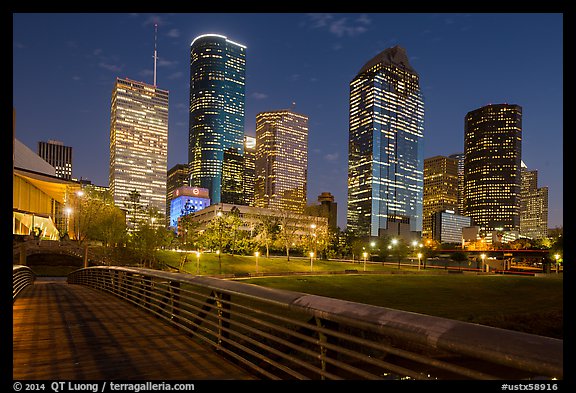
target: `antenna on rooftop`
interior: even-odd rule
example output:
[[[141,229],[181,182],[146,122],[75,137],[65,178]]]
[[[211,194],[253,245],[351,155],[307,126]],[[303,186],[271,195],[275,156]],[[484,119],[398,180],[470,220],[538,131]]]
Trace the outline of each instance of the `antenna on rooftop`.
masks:
[[[154,47],[154,86],[156,86],[156,77],[157,71],[156,73],[157,65],[157,26],[158,26],[155,22],[154,28],[155,27]]]

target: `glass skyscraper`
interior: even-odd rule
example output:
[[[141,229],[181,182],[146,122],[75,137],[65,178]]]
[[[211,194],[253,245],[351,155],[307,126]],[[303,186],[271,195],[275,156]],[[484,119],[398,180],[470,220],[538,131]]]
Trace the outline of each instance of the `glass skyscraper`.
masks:
[[[487,233],[495,230],[510,231],[519,231],[520,220],[521,166],[522,117],[522,109],[519,105],[509,104],[496,104],[485,106],[467,113],[465,117],[464,144],[465,151],[464,174],[464,214],[472,218],[474,225],[478,226]]]
[[[190,185],[208,189],[212,204],[224,203],[243,204],[244,144],[245,87],[246,46],[228,40],[225,36],[214,34],[207,34],[196,37],[191,43],[190,56],[190,104],[188,161],[189,165]]]
[[[256,159],[255,168],[256,174],[255,207],[274,208],[303,213],[307,200],[308,129],[308,117],[288,109],[258,113],[256,119]]]
[[[422,232],[423,174],[423,149],[424,109],[423,97],[419,85],[419,76],[409,63],[405,49],[396,46],[385,50],[366,63],[350,84],[349,146],[348,194],[347,227],[359,235],[370,236],[380,236],[390,228],[409,223],[411,232]]]
[[[168,141],[168,104],[169,92],[152,85],[127,79],[117,78],[112,95],[111,104],[110,159],[109,186],[115,205],[126,211],[127,221],[131,229],[137,228],[139,221],[146,217],[144,210],[148,207],[156,209],[163,214],[166,208],[166,188]],[[140,195],[138,203],[129,202],[132,191],[137,191]]]

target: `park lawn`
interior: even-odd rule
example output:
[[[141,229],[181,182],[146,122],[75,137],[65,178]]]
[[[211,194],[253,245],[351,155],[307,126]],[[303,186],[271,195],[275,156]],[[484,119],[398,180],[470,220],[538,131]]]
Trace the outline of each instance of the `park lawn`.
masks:
[[[221,255],[221,263],[215,253],[202,253],[199,258],[200,274],[206,275],[256,273],[256,256],[246,256],[225,254]],[[258,259],[258,273],[310,272],[311,268],[309,258],[293,257],[288,261],[286,257],[270,257],[260,256]],[[312,266],[313,272],[334,272],[348,270],[358,270],[360,273],[363,269],[363,263],[356,263],[320,260],[314,259]],[[157,256],[160,261],[173,268],[179,268],[180,264],[186,257],[186,253],[169,251],[160,251]],[[197,258],[195,252],[188,252],[186,261],[183,266],[182,270],[187,273],[196,274],[197,270]],[[397,270],[395,266],[378,264],[367,264],[366,271],[386,271]],[[222,267],[222,271],[220,273],[220,263]]]
[[[493,275],[468,275],[388,274],[386,275],[366,275],[283,277],[255,278],[243,281],[252,284],[307,293],[413,312],[498,327],[557,338],[563,338],[562,320],[563,304],[562,278],[528,277]]]

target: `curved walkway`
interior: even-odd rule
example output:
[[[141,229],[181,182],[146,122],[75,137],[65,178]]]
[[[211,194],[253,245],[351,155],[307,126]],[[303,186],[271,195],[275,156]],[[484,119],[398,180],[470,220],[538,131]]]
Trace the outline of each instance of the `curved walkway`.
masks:
[[[189,336],[131,305],[111,295],[81,286],[70,285],[61,279],[38,279],[35,284],[27,287],[19,294],[13,305],[13,380],[234,380],[257,379],[245,371],[194,340]]]

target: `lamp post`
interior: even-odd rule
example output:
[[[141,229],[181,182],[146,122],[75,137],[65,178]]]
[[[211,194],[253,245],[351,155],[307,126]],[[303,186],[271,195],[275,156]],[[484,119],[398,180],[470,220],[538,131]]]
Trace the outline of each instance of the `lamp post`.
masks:
[[[317,224],[311,224],[310,226],[312,231],[312,235],[311,242],[312,242],[311,249],[312,249],[314,254],[316,254],[317,248],[316,250],[316,245],[317,243],[315,230],[317,226],[315,225]]]
[[[260,272],[259,271],[258,266],[258,258],[260,253],[258,252],[260,251],[256,251],[254,255],[255,255],[256,265],[256,273]]]
[[[313,264],[314,252],[312,251],[311,250],[309,254],[310,256],[310,270],[312,273],[313,269]]]
[[[482,267],[482,271],[483,273],[485,269],[484,265],[485,267],[485,259],[486,255],[483,253],[482,255],[481,253]]]
[[[422,253],[419,253],[417,254],[418,258],[418,270],[420,270],[421,259],[422,257]]]
[[[84,196],[84,191],[79,189],[76,193],[77,197],[77,215],[78,219],[77,220],[76,237],[79,242],[80,239],[80,226],[81,218],[82,204],[80,199]]]
[[[71,207],[67,207],[65,208],[66,218],[66,232],[69,233],[70,227],[70,216],[73,210]],[[34,231],[34,228],[33,229]]]
[[[399,250],[397,250],[398,262],[398,269],[400,269],[400,257]],[[394,238],[391,242],[392,242],[392,246],[396,246],[398,244],[398,240]]]
[[[197,266],[196,273],[198,276],[200,272],[199,261],[200,257],[200,253],[198,250],[195,252],[197,261],[196,268]]]
[[[222,274],[222,269],[220,251],[222,247],[222,230],[221,226],[222,214],[221,210],[219,210],[216,215],[217,215],[218,225],[218,230],[219,242],[218,246],[219,248],[217,251],[219,266],[219,273]]]
[[[559,272],[559,260],[560,256],[558,253],[554,255],[556,262],[556,274],[560,273]]]
[[[366,271],[366,266],[367,252],[363,252],[364,262],[363,270]]]

